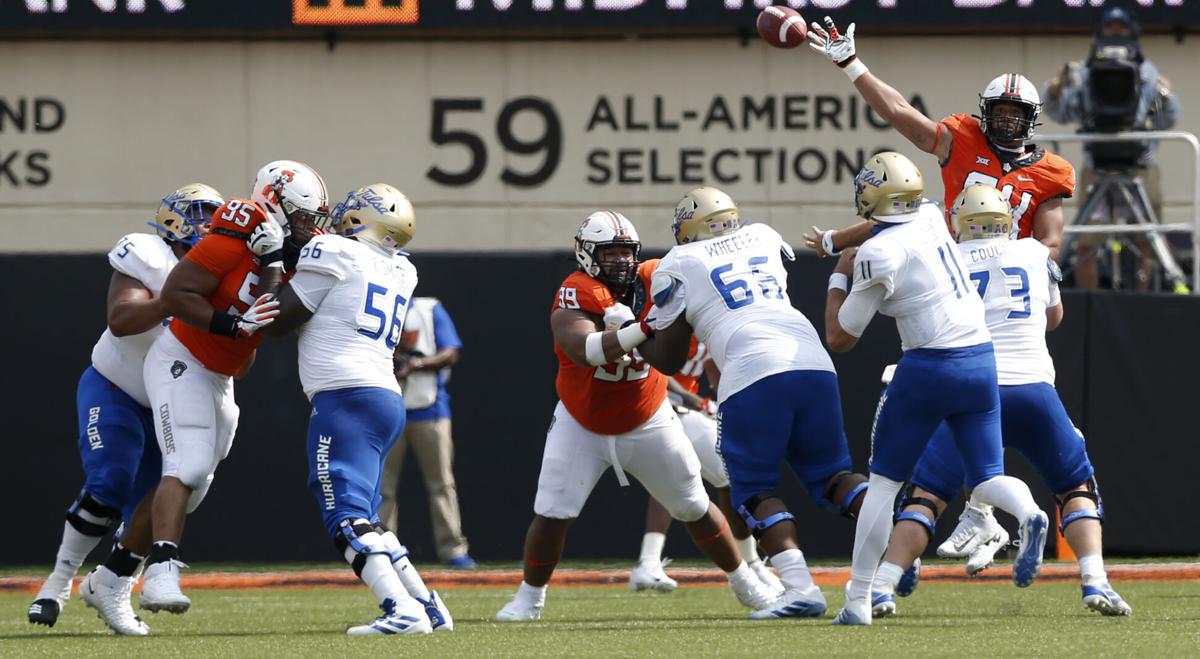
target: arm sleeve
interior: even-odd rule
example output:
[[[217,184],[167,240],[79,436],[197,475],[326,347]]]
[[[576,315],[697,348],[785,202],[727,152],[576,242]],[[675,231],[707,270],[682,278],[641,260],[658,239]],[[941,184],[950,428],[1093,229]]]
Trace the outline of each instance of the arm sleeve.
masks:
[[[668,328],[686,311],[686,284],[682,279],[671,273],[666,271],[660,266],[654,273],[651,280],[651,294],[656,310],[653,316],[654,330],[662,330]]]
[[[856,285],[844,302],[838,313],[838,321],[844,331],[857,338],[861,337],[867,326],[878,310],[884,300],[886,291],[882,284],[876,284],[863,288]]]
[[[301,302],[310,312],[315,312],[329,292],[338,280],[335,276],[329,273],[310,270],[296,272],[288,284]]]
[[[1063,275],[1061,270],[1057,263],[1051,258],[1047,258],[1046,263],[1048,273],[1049,295],[1049,306],[1053,307],[1061,303],[1061,297],[1059,284],[1063,281]]]
[[[185,258],[195,263],[219,279],[239,265],[248,251],[244,240],[224,235],[210,233],[186,254]]]
[[[449,348],[462,349],[462,343],[451,317],[442,305],[438,303],[432,309],[435,340],[435,347],[438,351]]]

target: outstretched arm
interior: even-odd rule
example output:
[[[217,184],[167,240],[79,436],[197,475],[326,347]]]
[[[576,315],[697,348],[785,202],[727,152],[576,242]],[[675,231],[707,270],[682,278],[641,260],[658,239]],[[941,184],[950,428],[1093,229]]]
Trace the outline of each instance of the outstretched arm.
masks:
[[[551,328],[556,344],[571,361],[581,366],[598,366],[617,360],[634,348],[642,344],[650,333],[648,326],[639,322],[615,329],[597,330],[597,318],[581,310],[558,308],[551,314]]]
[[[870,72],[862,61],[857,57],[854,36],[856,24],[851,24],[845,34],[841,34],[831,19],[825,16],[825,29],[813,22],[808,34],[812,49],[823,54],[845,72],[861,95],[874,111],[887,121],[916,147],[937,157],[943,163],[950,154],[952,139],[951,134],[939,123],[929,119],[907,101],[901,93]]]

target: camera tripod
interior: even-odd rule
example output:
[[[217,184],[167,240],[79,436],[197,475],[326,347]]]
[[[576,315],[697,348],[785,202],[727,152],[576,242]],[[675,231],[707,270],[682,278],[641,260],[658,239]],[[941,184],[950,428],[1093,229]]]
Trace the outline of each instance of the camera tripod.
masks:
[[[1129,169],[1098,171],[1098,178],[1072,222],[1076,230],[1066,234],[1060,260],[1066,261],[1071,253],[1069,247],[1076,233],[1129,234],[1144,233],[1151,249],[1176,293],[1189,293],[1188,279],[1175,258],[1170,246],[1160,231],[1145,228],[1162,224],[1154,211],[1141,176]],[[1086,226],[1090,218],[1101,208],[1106,203],[1112,216],[1112,226]],[[1120,286],[1121,270],[1117,262],[1118,252],[1114,254],[1113,289]],[[1128,213],[1119,212],[1119,209],[1128,209]]]

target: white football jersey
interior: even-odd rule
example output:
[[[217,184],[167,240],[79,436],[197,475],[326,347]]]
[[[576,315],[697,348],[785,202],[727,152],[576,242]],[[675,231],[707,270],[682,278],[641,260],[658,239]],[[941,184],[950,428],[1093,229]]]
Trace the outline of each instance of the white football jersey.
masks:
[[[400,337],[408,307],[417,281],[417,271],[405,254],[387,253],[369,244],[334,235],[322,235],[312,239],[302,250],[292,288],[313,315],[299,330],[299,372],[304,392],[310,399],[318,392],[355,387],[379,387],[401,392],[393,371],[393,352]],[[300,286],[304,273],[321,275],[329,286],[319,301],[314,291]]]
[[[959,245],[962,262],[985,305],[987,326],[992,336],[1000,385],[1013,385],[1043,382],[1053,385],[1055,376],[1054,367],[1046,345],[1046,309],[1058,303],[1057,282],[1061,277],[1049,258],[1049,249],[1034,238],[1015,240],[1001,238],[990,240],[970,240]]]
[[[885,294],[878,312],[895,318],[903,350],[927,348],[944,349],[970,346],[988,342],[990,338],[985,322],[983,305],[960,264],[958,248],[946,227],[944,216],[935,204],[926,201],[908,222],[891,224],[864,243],[857,252],[851,294],[882,284]]]
[[[724,236],[673,247],[662,260],[652,276],[652,296],[658,309],[654,314],[656,330],[668,327],[683,314],[698,339],[706,344],[722,374],[718,394],[719,402],[757,381],[773,374],[796,370],[835,371],[832,361],[810,321],[793,307],[787,294],[787,274],[782,261],[794,259],[791,248],[774,229],[762,224],[752,224]]]
[[[93,348],[92,365],[102,375],[143,406],[149,407],[150,403],[143,379],[143,365],[149,348],[165,327],[164,323],[139,334],[117,338],[107,328]],[[160,236],[153,234],[133,233],[123,237],[108,254],[109,261],[114,270],[139,281],[157,298],[169,274],[178,261],[170,246]]]

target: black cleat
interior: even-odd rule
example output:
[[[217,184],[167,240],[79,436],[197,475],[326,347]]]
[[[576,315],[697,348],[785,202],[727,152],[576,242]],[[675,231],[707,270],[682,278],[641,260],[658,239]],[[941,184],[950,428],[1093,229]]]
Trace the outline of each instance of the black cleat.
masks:
[[[28,619],[31,624],[41,624],[50,627],[54,626],[60,613],[60,604],[54,599],[38,599],[31,604],[28,610]]]

